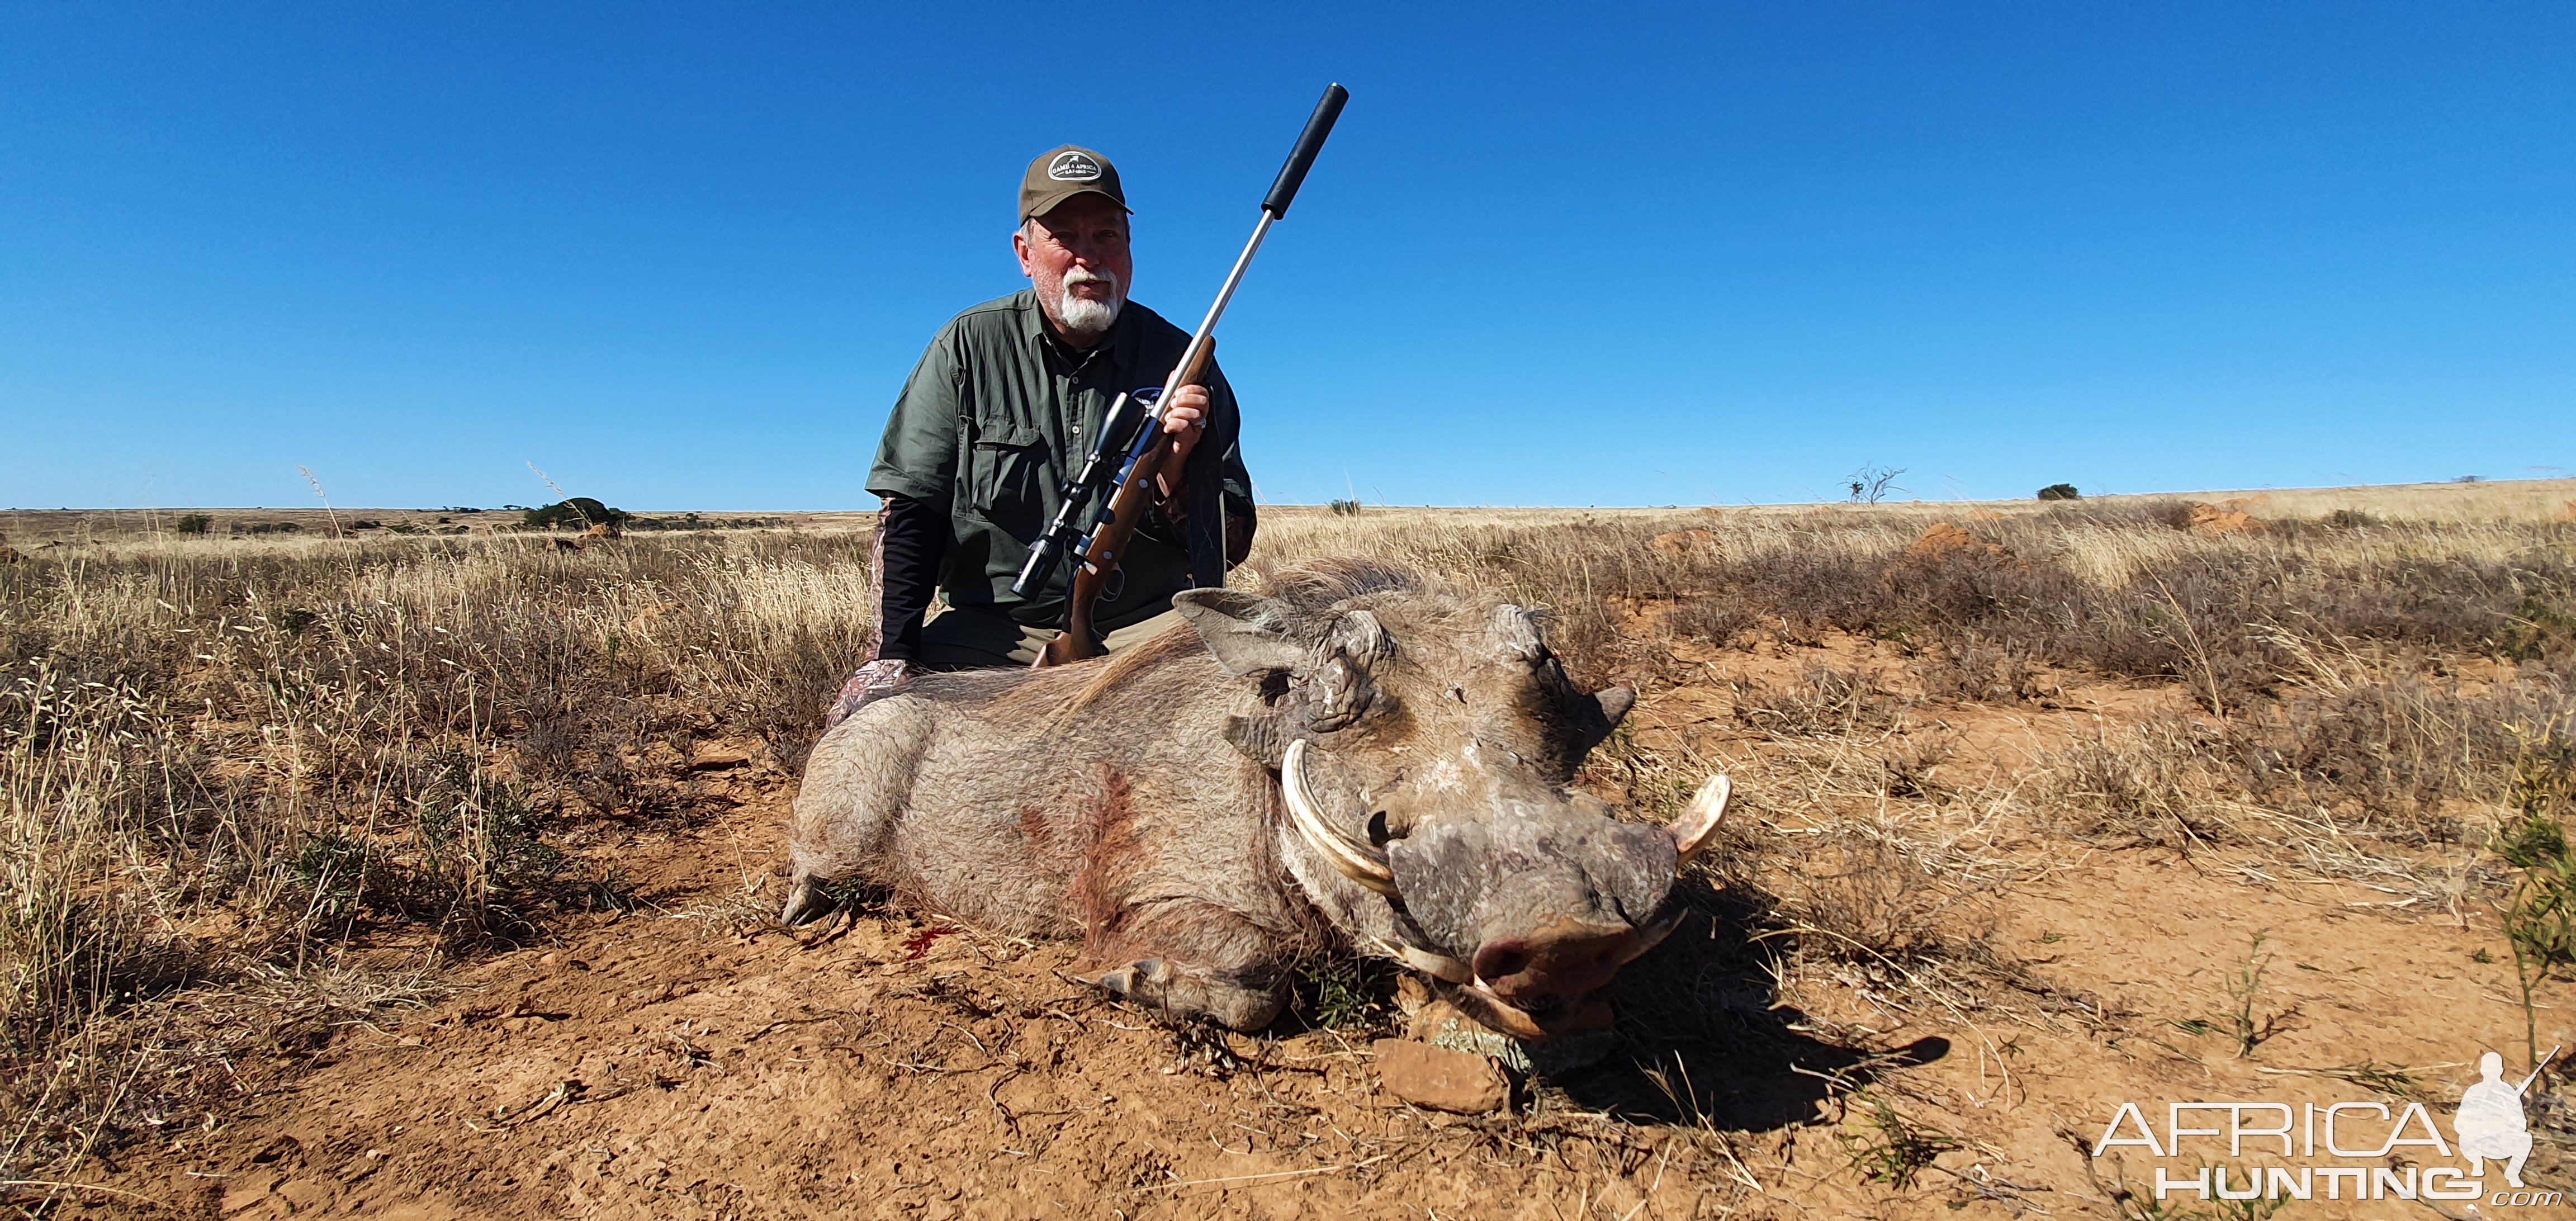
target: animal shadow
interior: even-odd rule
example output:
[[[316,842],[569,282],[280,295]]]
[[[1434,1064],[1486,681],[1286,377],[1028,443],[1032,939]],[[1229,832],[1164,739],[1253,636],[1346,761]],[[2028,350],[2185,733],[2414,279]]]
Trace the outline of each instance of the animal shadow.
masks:
[[[1829,1105],[1892,1071],[1938,1061],[1951,1050],[1949,1040],[1929,1036],[1890,1051],[1848,1046],[1818,1038],[1804,1029],[1806,1014],[1775,1004],[1773,969],[1785,952],[1783,940],[1750,936],[1768,925],[1768,902],[1757,893],[1712,890],[1700,881],[1685,899],[1697,912],[1661,946],[1622,972],[1610,990],[1622,1048],[1590,1068],[1558,1074],[1548,1081],[1577,1105],[1633,1122],[1707,1124],[1725,1130],[1764,1131],[1811,1124],[1828,1117]]]

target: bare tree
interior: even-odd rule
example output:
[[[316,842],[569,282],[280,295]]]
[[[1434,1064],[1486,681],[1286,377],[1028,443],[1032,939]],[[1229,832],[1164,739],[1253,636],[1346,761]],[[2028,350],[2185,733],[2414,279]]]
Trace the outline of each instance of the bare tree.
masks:
[[[1905,492],[1909,490],[1893,485],[1893,480],[1905,472],[1905,468],[1885,468],[1870,462],[1849,475],[1847,483],[1851,502],[1875,505],[1881,502],[1890,491]]]

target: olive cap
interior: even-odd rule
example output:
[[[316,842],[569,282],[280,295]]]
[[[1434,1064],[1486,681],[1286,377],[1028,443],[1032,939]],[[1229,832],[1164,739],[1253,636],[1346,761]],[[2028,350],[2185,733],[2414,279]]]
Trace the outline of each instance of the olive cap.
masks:
[[[1106,197],[1124,211],[1128,210],[1116,169],[1109,159],[1096,151],[1065,144],[1032,160],[1025,174],[1019,197],[1019,216],[1022,221],[1045,214],[1077,194],[1092,193]]]

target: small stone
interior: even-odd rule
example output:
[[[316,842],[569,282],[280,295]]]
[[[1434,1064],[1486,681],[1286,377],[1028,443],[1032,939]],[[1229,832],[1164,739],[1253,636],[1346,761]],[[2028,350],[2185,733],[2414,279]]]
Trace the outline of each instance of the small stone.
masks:
[[[1396,1097],[1425,1108],[1463,1114],[1482,1114],[1501,1109],[1509,1099],[1509,1082],[1492,1058],[1406,1040],[1379,1039],[1374,1046],[1381,1083]]]
[[[1411,1016],[1407,1037],[1420,1042],[1496,1059],[1509,1072],[1548,1077],[1580,1071],[1595,1066],[1619,1048],[1611,1008],[1598,997],[1551,1021],[1556,1034],[1543,1042],[1524,1041],[1483,1025],[1446,998],[1433,1000]]]
[[[1395,1000],[1400,1012],[1408,1017],[1415,1015],[1433,1000],[1432,994],[1417,976],[1409,972],[1398,978]]]
[[[689,763],[692,768],[700,770],[719,770],[739,767],[752,761],[755,755],[753,750],[736,745],[706,745],[698,748]]]

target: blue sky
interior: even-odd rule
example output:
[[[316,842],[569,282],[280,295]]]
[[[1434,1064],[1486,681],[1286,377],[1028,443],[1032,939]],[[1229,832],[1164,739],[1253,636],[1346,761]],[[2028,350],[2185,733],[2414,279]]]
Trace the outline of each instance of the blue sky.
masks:
[[[1899,484],[1926,498],[2022,496],[2057,480],[2112,492],[2560,475],[2576,461],[2576,9],[2561,4],[1726,4],[1427,8],[1294,6],[242,5],[0,7],[0,505],[311,505],[301,463],[345,506],[539,503],[531,461],[570,491],[641,509],[854,509],[886,408],[930,333],[958,310],[1021,285],[1007,247],[1017,175],[1032,154],[1074,140],[1116,157],[1137,210],[1138,300],[1195,321],[1323,83],[1352,89],[1342,126],[1219,332],[1264,500],[1471,504],[1747,503],[1826,498],[1862,463],[1906,468]]]

